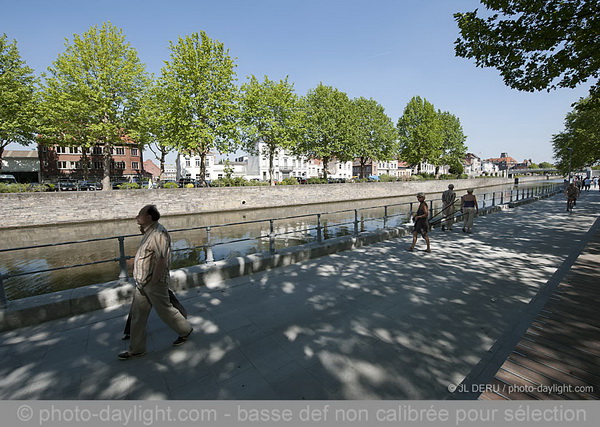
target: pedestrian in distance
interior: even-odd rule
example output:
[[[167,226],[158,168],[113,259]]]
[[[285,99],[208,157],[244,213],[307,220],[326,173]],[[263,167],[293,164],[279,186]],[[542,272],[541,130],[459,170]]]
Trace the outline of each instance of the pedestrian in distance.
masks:
[[[430,228],[429,223],[429,210],[426,202],[425,201],[425,194],[420,192],[416,196],[419,202],[419,206],[416,213],[413,217],[414,223],[413,236],[413,240],[411,246],[407,250],[412,252],[416,244],[418,235],[419,233],[423,237],[427,245],[426,252],[431,252],[430,245],[430,240],[428,234]]]
[[[453,189],[454,189],[454,185],[449,183],[448,189],[442,193],[442,201],[443,205],[442,214],[442,231],[449,230],[447,231],[452,231],[452,226],[454,222],[455,204],[457,196]]]
[[[146,205],[139,212],[136,219],[143,236],[135,256],[134,263],[133,276],[135,283],[135,292],[131,310],[131,339],[128,351],[119,354],[118,359],[125,360],[146,355],[147,327],[147,321],[152,308],[154,307],[160,319],[178,334],[178,338],[173,342],[174,347],[183,344],[188,340],[193,328],[180,312],[170,302],[168,290],[171,249],[171,238],[166,228],[159,223],[160,213],[155,205]]]
[[[576,183],[570,183],[570,184],[565,191],[565,194],[567,198],[567,207],[566,212],[570,212],[576,204],[577,199],[580,193],[580,192],[579,188],[574,184]]]
[[[591,179],[588,177],[587,176],[584,180],[583,185],[583,189],[584,187],[585,191],[589,191],[591,186]]]
[[[476,196],[473,193],[474,189],[468,189],[466,195],[461,196],[461,211],[463,214],[463,218],[464,222],[463,226],[462,231],[466,233],[471,233],[473,224],[474,218],[478,212],[478,204]]]

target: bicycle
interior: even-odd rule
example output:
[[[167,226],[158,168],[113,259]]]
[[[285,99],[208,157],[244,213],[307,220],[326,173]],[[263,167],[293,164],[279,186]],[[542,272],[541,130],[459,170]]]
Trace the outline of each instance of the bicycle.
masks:
[[[568,198],[567,203],[567,212],[571,213],[575,204],[576,199],[574,198]]]

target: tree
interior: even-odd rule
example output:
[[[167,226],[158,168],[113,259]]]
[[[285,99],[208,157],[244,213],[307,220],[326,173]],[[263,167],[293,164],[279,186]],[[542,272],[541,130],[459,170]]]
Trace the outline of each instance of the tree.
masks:
[[[542,162],[539,164],[539,168],[546,169],[554,169],[555,167],[552,163],[546,162]]]
[[[433,105],[425,99],[415,96],[409,101],[397,123],[397,127],[399,135],[399,158],[413,165],[418,165],[418,171],[420,172],[421,163],[426,161],[436,165],[443,152],[443,140],[442,123]]]
[[[15,142],[26,145],[32,142],[36,126],[35,122],[36,114],[36,78],[32,75],[33,71],[20,57],[16,41],[10,42],[5,33],[0,38],[0,171],[2,167],[2,158],[5,147],[11,142]]]
[[[467,137],[465,136],[459,119],[449,112],[438,111],[438,118],[441,122],[442,142],[441,148],[442,152],[435,166],[450,165],[453,170],[458,170],[463,169],[462,164],[462,159],[466,157],[467,148],[464,144]]]
[[[361,97],[351,101],[353,114],[352,113],[354,127],[352,132],[353,136],[351,153],[353,158],[358,158],[360,165],[360,179],[365,178],[365,170],[366,164],[370,161],[383,160],[392,160],[397,150],[396,142],[397,144],[398,134],[391,119],[386,115],[383,107],[374,100]]]
[[[269,161],[269,176],[270,184],[274,186],[274,159],[280,149],[290,150],[294,148],[298,142],[299,136],[299,131],[302,121],[302,112],[300,108],[299,99],[294,91],[293,84],[289,83],[287,78],[278,82],[270,80],[266,75],[261,83],[253,74],[247,83],[242,86],[242,122],[244,127],[246,150],[268,157]],[[264,143],[262,152],[257,152],[260,145]]]
[[[552,141],[553,145],[554,157],[558,160],[556,167],[562,172],[566,174],[572,170],[595,165],[600,162],[600,108],[589,108],[589,104],[594,101],[589,97],[578,102],[570,113],[567,114],[565,121],[565,130],[553,136]]]
[[[165,133],[166,127],[164,123],[161,119],[161,103],[159,98],[161,95],[161,91],[155,81],[146,93],[141,104],[139,133],[137,136],[138,140],[143,142],[144,146],[148,148],[159,162],[159,166],[162,179],[165,169],[166,156],[174,149],[164,142],[166,138]]]
[[[297,149],[298,154],[314,159],[320,159],[323,164],[323,178],[327,179],[329,162],[334,158],[344,162],[352,159],[351,146],[353,126],[352,121],[352,106],[347,94],[330,86],[326,86],[321,83],[314,89],[309,90],[303,101],[305,113],[304,122],[304,131]]]
[[[480,0],[489,11],[497,12],[486,18],[478,17],[478,10],[454,15],[460,29],[460,38],[455,41],[456,56],[475,59],[477,67],[493,67],[498,69],[507,85],[520,90],[533,91],[562,87],[573,88],[590,78],[598,79],[600,67],[600,52],[597,47],[600,43],[600,3],[595,0]],[[597,82],[593,91],[598,92]]]
[[[81,36],[74,34],[72,43],[66,42],[66,51],[58,56],[52,67],[48,68],[50,75],[43,75],[46,79],[41,94],[41,138],[43,142],[69,146],[82,146],[84,151],[96,145],[102,146],[104,164],[103,187],[111,190],[110,177],[113,146],[133,142],[132,137],[136,132],[139,120],[140,101],[149,83],[149,77],[135,50],[126,42],[122,31],[108,22],[99,27],[95,26]]]
[[[170,42],[171,58],[162,69],[154,99],[157,118],[154,129],[162,144],[175,148],[189,156],[200,156],[200,181],[204,186],[206,173],[206,156],[214,149],[220,152],[231,152],[239,143],[238,126],[239,122],[238,91],[235,85],[235,63],[221,42],[209,38],[204,31],[179,38],[177,44]]]

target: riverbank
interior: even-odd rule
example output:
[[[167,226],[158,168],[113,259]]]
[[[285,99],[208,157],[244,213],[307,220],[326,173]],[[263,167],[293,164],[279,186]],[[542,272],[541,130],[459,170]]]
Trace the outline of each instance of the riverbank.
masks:
[[[241,211],[267,208],[295,206],[407,196],[420,192],[431,194],[439,193],[445,190],[450,182],[454,183],[456,192],[464,191],[468,188],[479,188],[513,183],[514,179],[502,178],[486,178],[448,181],[420,181],[309,185],[261,187],[243,187],[108,191],[86,192],[32,193],[14,193],[0,194],[0,215],[3,219],[0,229],[31,227],[55,224],[67,224],[129,219],[134,218],[141,206],[151,203],[157,205],[164,216],[172,216],[204,213]],[[518,182],[545,181],[547,177],[521,177]]]

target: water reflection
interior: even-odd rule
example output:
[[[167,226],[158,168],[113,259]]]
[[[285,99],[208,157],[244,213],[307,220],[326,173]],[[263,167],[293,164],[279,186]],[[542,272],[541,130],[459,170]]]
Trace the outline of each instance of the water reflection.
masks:
[[[409,213],[417,207],[414,195],[401,197],[281,208],[262,209],[249,211],[183,215],[162,218],[161,222],[171,231],[173,249],[172,268],[179,268],[204,263],[209,259],[209,234],[206,229],[189,230],[190,228],[211,226],[210,237],[213,260],[220,260],[270,250],[271,218],[289,218],[273,221],[274,246],[276,250],[317,240],[317,225],[320,220],[322,239],[329,239],[354,233],[355,208],[357,213],[359,232],[402,225],[409,217]],[[0,275],[10,275],[107,260],[112,262],[49,272],[31,274],[11,278],[3,281],[8,299],[16,299],[114,280],[119,277],[119,241],[115,239],[23,250],[0,254]],[[7,230],[3,230],[0,249],[40,245],[125,235],[125,255],[134,256],[141,237],[135,219],[92,223],[50,226]],[[508,185],[476,190],[481,206],[509,200],[514,186]],[[441,210],[440,194],[428,197],[434,215]],[[544,182],[521,186],[519,190],[551,184]],[[483,198],[483,193],[497,192],[494,196],[488,194]],[[385,209],[382,205],[393,205]],[[221,226],[229,223],[238,225]],[[319,220],[316,213],[322,213]]]

